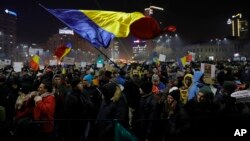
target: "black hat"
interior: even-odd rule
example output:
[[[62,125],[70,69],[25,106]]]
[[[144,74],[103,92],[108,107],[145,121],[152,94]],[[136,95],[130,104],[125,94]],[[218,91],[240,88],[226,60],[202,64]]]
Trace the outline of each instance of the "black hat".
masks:
[[[179,101],[180,99],[180,91],[181,90],[177,89],[172,91],[168,94],[173,97],[174,100]]]
[[[116,86],[117,86],[115,83],[111,82],[109,83],[108,83],[100,87],[100,89],[106,101],[111,101],[109,100],[113,97],[116,90]]]
[[[236,89],[237,87],[234,81],[224,81],[223,85],[223,89],[227,91],[229,94],[233,93]]]
[[[152,92],[152,83],[148,82],[143,82],[140,87],[144,93],[148,94]]]
[[[82,80],[78,77],[76,76],[72,78],[71,83],[72,88],[76,87],[81,81]]]

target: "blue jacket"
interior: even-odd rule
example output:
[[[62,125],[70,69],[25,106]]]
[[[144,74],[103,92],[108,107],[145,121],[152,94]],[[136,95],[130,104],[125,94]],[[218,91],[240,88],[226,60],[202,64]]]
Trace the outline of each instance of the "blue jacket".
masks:
[[[188,96],[188,100],[190,100],[194,98],[197,94],[200,87],[203,86],[203,85],[200,80],[204,73],[200,71],[195,71],[193,77],[192,83],[189,90]]]

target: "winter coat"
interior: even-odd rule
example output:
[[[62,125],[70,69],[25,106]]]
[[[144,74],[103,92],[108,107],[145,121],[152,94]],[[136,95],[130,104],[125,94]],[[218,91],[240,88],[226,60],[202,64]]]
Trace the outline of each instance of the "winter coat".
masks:
[[[199,71],[195,71],[193,77],[192,83],[189,89],[188,94],[189,94],[188,96],[188,100],[190,100],[194,98],[197,94],[200,87],[204,85],[202,84],[200,79],[201,79],[204,74],[203,72]]]
[[[158,102],[152,93],[146,95],[143,95],[141,98],[140,103],[137,114],[136,118],[137,120],[135,127],[136,127],[136,133],[139,139],[142,140],[148,139],[149,141],[153,140],[157,140],[156,137],[159,137],[160,131],[158,130],[162,130],[159,128],[160,122],[158,122],[160,118],[161,113]]]
[[[46,121],[43,123],[41,123],[42,132],[48,133],[52,133],[54,130],[54,121],[55,103],[55,98],[53,94],[46,92],[40,96],[41,98],[41,100],[37,101],[36,102],[33,113],[34,119],[40,121]]]
[[[101,88],[100,89],[103,95],[103,99],[100,108],[97,118],[97,122],[96,124],[98,131],[99,140],[102,141],[110,141],[114,140],[114,119],[117,119],[125,128],[128,127],[128,107],[126,98],[124,94],[118,86],[114,83],[108,83]],[[114,97],[118,98],[115,101],[110,99],[114,98]]]

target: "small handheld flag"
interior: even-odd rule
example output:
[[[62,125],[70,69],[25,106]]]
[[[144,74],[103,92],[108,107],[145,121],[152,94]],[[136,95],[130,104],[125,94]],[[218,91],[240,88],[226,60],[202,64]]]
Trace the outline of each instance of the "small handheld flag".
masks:
[[[38,71],[39,69],[40,57],[38,55],[34,55],[31,60],[29,64],[30,64],[30,66],[34,71]]]
[[[61,59],[65,56],[71,51],[72,45],[73,44],[69,43],[65,45],[66,44],[64,44],[56,48],[55,51],[54,55],[60,60],[63,60]]]

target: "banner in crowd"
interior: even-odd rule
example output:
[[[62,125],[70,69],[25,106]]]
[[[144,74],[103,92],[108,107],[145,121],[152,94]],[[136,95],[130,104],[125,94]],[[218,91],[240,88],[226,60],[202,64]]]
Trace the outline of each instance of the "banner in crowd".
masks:
[[[160,54],[159,55],[159,61],[164,62],[165,62],[166,58],[166,55]]]
[[[49,60],[49,65],[52,66],[56,66],[57,64],[57,60]]]
[[[75,58],[71,57],[64,57],[63,62],[63,64],[72,65],[74,65],[75,61]]]
[[[13,62],[13,67],[15,72],[21,72],[21,71],[23,67],[23,62]]]
[[[216,75],[215,73],[216,69],[216,65],[209,64],[203,63],[201,63],[201,70],[204,74],[204,76],[206,83],[211,84],[213,84],[213,79],[215,79]]]

